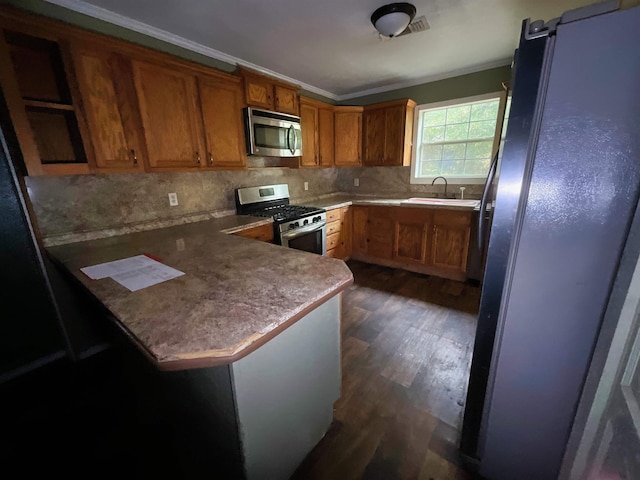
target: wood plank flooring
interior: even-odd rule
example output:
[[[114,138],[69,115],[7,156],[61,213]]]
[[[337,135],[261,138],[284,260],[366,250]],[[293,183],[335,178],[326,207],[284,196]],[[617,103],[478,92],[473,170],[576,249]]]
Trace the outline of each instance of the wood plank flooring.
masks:
[[[344,295],[342,334],[342,397],[336,402],[333,426],[294,474],[293,480],[323,479],[412,480],[458,480],[475,478],[461,467],[457,450],[481,288],[463,283],[353,261],[348,263],[354,274],[355,282]]]

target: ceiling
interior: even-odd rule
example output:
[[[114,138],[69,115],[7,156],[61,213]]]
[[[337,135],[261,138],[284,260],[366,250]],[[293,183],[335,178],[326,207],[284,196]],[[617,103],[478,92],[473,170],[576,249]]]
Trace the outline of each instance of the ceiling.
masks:
[[[392,39],[381,39],[370,22],[371,12],[388,2],[380,0],[197,0],[46,0],[53,3],[156,37],[231,63],[240,63],[300,84],[307,90],[338,100],[394,89],[509,64],[520,33],[521,21],[525,18],[549,20],[570,9],[590,4],[592,0],[413,0],[418,16],[425,15],[430,26],[429,30]]]

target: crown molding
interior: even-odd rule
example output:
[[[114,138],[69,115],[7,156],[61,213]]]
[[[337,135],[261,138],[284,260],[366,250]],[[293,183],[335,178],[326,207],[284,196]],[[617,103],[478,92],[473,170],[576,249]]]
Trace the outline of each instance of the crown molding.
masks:
[[[498,67],[510,65],[513,59],[509,58],[477,65],[440,74],[427,76],[403,82],[400,82],[389,85],[368,89],[341,95],[336,95],[339,102],[356,98],[385,92],[415,86],[468,74],[474,73]]]
[[[512,58],[495,61],[436,75],[432,75],[384,86],[339,95],[260,66],[163,30],[86,2],[82,0],[44,0],[44,1],[127,29],[183,48],[190,51],[234,65],[239,65],[276,78],[286,82],[296,84],[305,90],[339,102],[359,97],[381,93],[414,86],[507,65],[511,64]]]
[[[136,32],[186,49],[233,65],[239,65],[281,80],[298,85],[303,89],[328,98],[337,101],[338,95],[263,67],[241,59],[182,37],[111,11],[88,3],[81,0],[44,0],[45,2],[59,6]]]

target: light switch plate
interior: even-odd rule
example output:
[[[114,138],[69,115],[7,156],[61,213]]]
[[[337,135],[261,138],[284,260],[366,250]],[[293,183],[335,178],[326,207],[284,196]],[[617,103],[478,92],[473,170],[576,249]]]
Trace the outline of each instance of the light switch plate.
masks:
[[[359,180],[359,178],[354,178],[353,185],[354,183],[354,186],[358,187],[360,183]]]
[[[168,195],[169,201],[169,205],[172,206],[177,206],[178,204],[178,202],[177,193],[169,193]]]

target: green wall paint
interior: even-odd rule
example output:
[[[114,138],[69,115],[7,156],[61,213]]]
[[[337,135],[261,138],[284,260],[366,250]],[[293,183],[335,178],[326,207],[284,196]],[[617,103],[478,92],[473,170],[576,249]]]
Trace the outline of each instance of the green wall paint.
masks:
[[[1,4],[8,4],[38,14],[59,20],[91,31],[100,33],[124,40],[156,50],[164,52],[177,57],[221,70],[229,73],[236,69],[236,65],[221,61],[166,42],[83,14],[40,0],[0,0]],[[299,94],[335,105],[336,101],[311,92],[301,90]]]
[[[376,94],[364,96],[340,102],[341,105],[365,105],[404,98],[410,98],[420,104],[425,104],[501,91],[503,90],[501,83],[510,79],[511,73],[510,66],[504,66],[473,73],[449,78],[437,81]]]
[[[349,105],[364,105],[402,98],[411,98],[419,104],[431,103],[446,100],[494,92],[502,90],[501,82],[510,79],[510,66],[504,66],[483,71],[419,85],[356,98],[339,102],[312,92],[301,90],[301,95],[332,104]],[[40,0],[0,0],[0,3],[7,4],[87,29],[134,43],[230,73],[235,69],[235,65],[227,63],[116,25]]]

